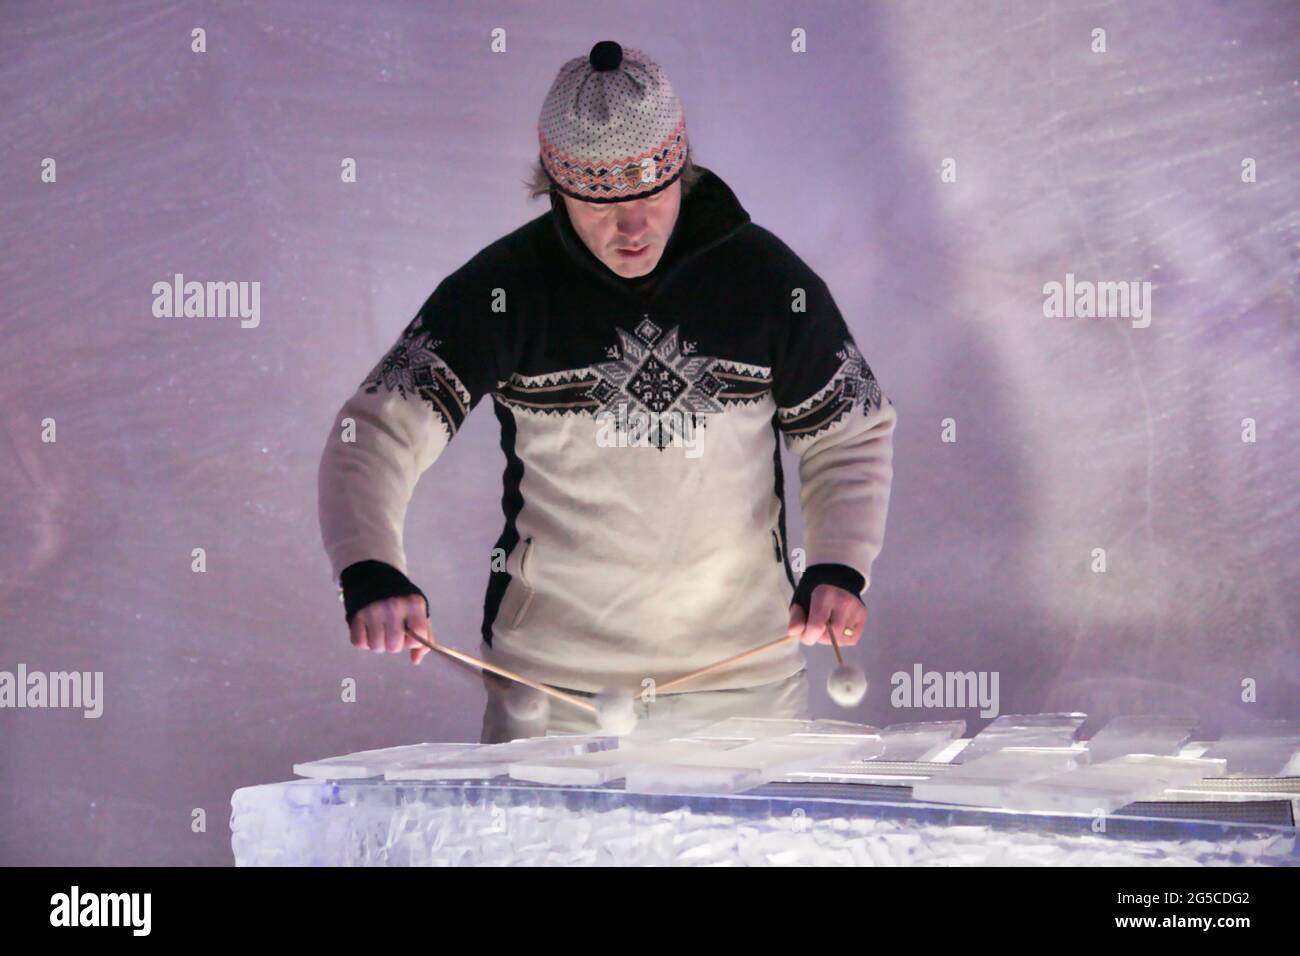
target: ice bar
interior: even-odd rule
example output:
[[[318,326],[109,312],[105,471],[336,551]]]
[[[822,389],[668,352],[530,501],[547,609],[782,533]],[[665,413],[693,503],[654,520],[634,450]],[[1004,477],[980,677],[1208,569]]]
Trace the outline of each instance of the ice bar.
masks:
[[[979,758],[946,768],[936,776],[914,783],[912,790],[913,798],[918,800],[977,806],[996,807],[1004,805],[1004,795],[1007,789],[1016,784],[1076,769],[1087,762],[1088,754],[1084,749],[1059,748],[1005,748]]]
[[[1145,754],[1177,756],[1182,748],[1190,740],[1198,721],[1184,717],[1144,716],[1121,716],[1113,719],[1085,743],[1090,755],[1090,762],[1095,764],[1128,754]]]
[[[1100,812],[1109,814],[1127,804],[1159,797],[1166,789],[1180,787],[1223,772],[1224,761],[1219,760],[1138,754],[1119,757],[1105,762],[1012,785],[1005,789],[1003,807],[1024,811],[1049,811],[1086,814]]]
[[[954,758],[953,763],[965,763],[1007,747],[1067,747],[1073,744],[1081,727],[1086,720],[1086,715],[1081,713],[1051,713],[1031,715],[1004,715],[997,718],[975,736],[970,743]]]

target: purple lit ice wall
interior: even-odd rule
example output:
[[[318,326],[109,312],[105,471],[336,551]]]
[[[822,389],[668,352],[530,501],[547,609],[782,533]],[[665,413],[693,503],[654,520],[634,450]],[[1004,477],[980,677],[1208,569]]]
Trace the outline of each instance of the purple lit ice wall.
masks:
[[[350,648],[318,536],[315,466],[334,413],[440,279],[480,248],[546,209],[524,195],[540,103],[560,64],[604,38],[643,48],[662,64],[684,101],[696,156],[730,183],[755,220],[778,234],[825,278],[899,415],[892,510],[863,643],[849,653],[866,666],[873,690],[854,718],[876,724],[961,717],[983,726],[978,707],[895,708],[890,676],[920,670],[998,675],[997,712],[1190,713],[1211,733],[1252,718],[1300,717],[1297,339],[1300,260],[1300,6],[1287,0],[1113,2],[563,3],[96,2],[5,4],[0,14],[0,177],[4,346],[0,456],[0,670],[102,672],[102,711],[0,709],[0,863],[229,863],[228,796],[238,786],[287,778],[293,761],[423,740],[477,740],[483,695],[478,678],[438,660],[420,666]],[[481,407],[422,483],[408,518],[407,549],[443,640],[475,650],[491,543],[499,530],[501,455],[494,416]],[[260,283],[257,321],[155,318],[151,287],[175,276]],[[1133,283],[1145,310],[1089,318],[1044,316],[1047,284]],[[818,716],[835,714],[820,690],[830,653],[809,652]],[[794,459],[786,458],[793,539],[800,541]],[[341,182],[343,158],[357,160],[358,182]]]

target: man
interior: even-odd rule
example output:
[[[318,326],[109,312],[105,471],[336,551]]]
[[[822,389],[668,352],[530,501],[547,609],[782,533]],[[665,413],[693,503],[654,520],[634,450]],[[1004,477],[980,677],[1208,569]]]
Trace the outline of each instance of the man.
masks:
[[[419,477],[441,454],[473,407],[489,394],[502,431],[505,525],[493,552],[482,629],[484,658],[547,684],[584,694],[615,687],[636,693],[643,717],[808,716],[807,674],[795,639],[657,697],[653,687],[790,633],[805,643],[857,643],[867,613],[861,599],[883,542],[891,481],[895,412],[859,352],[824,282],[774,235],[754,223],[719,176],[690,162],[683,107],[660,69],[641,52],[605,40],[561,68],[539,117],[540,189],[549,192],[553,209],[490,245],[441,282],[396,343],[339,412],[320,467],[320,520],[355,647],[422,658],[428,651],[403,631],[431,636],[424,593],[407,577],[402,535],[407,504]],[[483,742],[560,730],[592,730],[592,717],[574,706],[555,702],[544,725],[525,726],[506,707],[507,682],[488,676]],[[796,590],[787,547],[780,439],[799,458],[808,561]]]

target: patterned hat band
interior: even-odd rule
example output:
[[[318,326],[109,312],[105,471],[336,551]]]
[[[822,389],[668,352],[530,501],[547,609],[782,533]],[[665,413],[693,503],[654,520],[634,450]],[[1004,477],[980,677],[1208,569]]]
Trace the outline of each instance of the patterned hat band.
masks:
[[[588,162],[564,154],[547,143],[544,135],[539,129],[540,162],[548,177],[559,191],[573,198],[590,202],[621,202],[644,198],[666,189],[680,177],[689,151],[684,118],[661,148],[642,156],[628,157],[618,164],[611,165]]]
[[[629,201],[649,196],[667,188],[680,177],[689,151],[683,107],[660,67],[640,50],[622,47],[614,41],[600,41],[587,56],[570,59],[561,68],[546,97],[537,126],[541,166],[557,191],[579,200],[598,203]]]

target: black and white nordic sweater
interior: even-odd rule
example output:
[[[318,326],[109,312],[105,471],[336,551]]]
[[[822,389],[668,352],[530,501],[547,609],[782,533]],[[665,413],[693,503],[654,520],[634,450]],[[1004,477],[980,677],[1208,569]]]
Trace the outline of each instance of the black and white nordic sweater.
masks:
[[[755,223],[717,174],[706,170],[682,202],[678,219],[660,262],[647,277],[619,278],[584,246],[557,196],[551,210],[485,248],[443,281],[337,416],[319,468],[319,509],[325,547],[351,615],[370,600],[419,591],[406,576],[403,530],[407,505],[419,478],[454,438],[471,409],[491,396],[506,461],[502,502],[505,520],[487,587],[482,630],[484,656],[545,683],[585,691],[672,679],[784,634],[792,598],[805,605],[812,587],[825,581],[862,594],[882,546],[892,478],[892,439],[897,414],[863,359],[825,283],[777,237]],[[691,684],[691,691],[743,687],[786,678],[802,667],[800,648],[793,642]],[[798,457],[807,564],[797,593],[787,548],[780,439]],[[344,440],[346,419],[355,421],[355,440]]]

